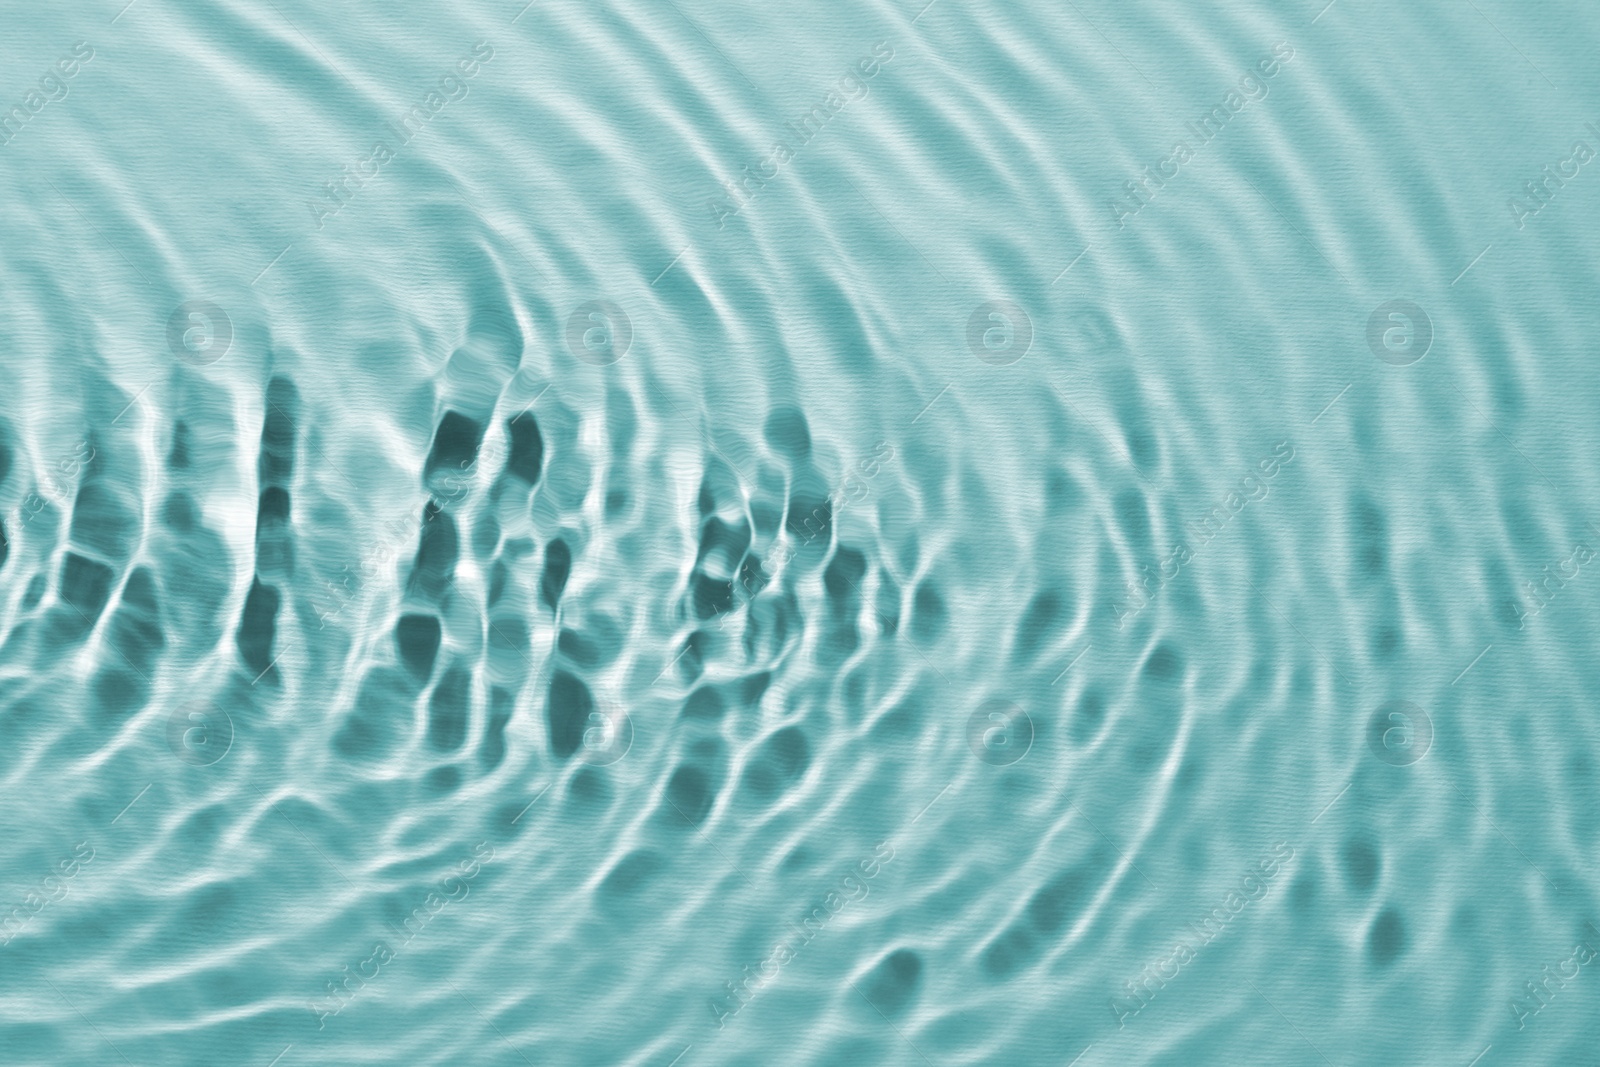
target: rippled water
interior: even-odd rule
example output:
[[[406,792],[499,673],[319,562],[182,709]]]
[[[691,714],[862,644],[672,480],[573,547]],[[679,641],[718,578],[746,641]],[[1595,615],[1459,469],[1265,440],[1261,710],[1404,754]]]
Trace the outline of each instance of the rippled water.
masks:
[[[120,1],[11,8],[0,36],[0,659],[0,1064],[1057,1065],[1594,1063],[1600,1030],[1600,799],[1594,662],[1600,588],[1595,367],[1600,23],[1590,5],[1426,2],[754,5],[510,2],[393,6]]]

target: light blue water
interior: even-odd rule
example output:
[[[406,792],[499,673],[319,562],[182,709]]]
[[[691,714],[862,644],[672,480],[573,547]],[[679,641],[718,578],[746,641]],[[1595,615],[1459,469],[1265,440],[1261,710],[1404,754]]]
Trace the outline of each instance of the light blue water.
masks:
[[[1596,244],[1600,239],[1600,17],[1584,3],[962,3],[752,5],[498,0],[435,5],[112,2],[6,6],[0,28],[0,864],[0,1064],[803,1065],[1589,1064],[1600,1056],[1600,807],[1595,656],[1600,610]]]

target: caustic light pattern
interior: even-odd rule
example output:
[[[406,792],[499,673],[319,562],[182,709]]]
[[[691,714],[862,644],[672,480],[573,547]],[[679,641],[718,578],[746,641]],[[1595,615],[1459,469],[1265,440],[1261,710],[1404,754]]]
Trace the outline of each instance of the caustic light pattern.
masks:
[[[0,35],[0,961],[0,1064],[981,1067],[1590,1064],[1600,1001],[1600,668],[1597,268],[1600,13],[1583,4],[1296,2],[722,4],[497,0],[353,7],[294,0],[12,6]]]

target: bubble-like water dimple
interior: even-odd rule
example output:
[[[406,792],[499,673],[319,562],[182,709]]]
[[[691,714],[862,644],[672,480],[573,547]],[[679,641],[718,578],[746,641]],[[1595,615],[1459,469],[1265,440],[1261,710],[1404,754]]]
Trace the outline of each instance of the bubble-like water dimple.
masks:
[[[539,587],[541,600],[552,610],[556,608],[570,575],[572,563],[571,551],[566,541],[557,537],[546,546],[544,567]]]
[[[435,432],[431,449],[424,465],[423,475],[425,484],[431,485],[441,471],[457,474],[474,465],[484,431],[482,425],[461,412],[447,409],[441,417]]]
[[[1391,906],[1384,909],[1374,921],[1368,936],[1368,955],[1374,965],[1389,966],[1405,952],[1407,945],[1406,925],[1401,913],[1397,908]]]
[[[568,672],[557,670],[550,680],[546,702],[546,712],[551,752],[559,758],[566,759],[578,752],[595,706],[592,694],[582,679]]]
[[[742,784],[745,789],[758,797],[769,798],[793,784],[810,764],[811,746],[803,730],[797,726],[789,726],[776,731],[761,744],[759,749],[746,765]]]
[[[428,745],[438,752],[451,752],[461,747],[467,735],[471,705],[471,678],[465,664],[457,663],[446,668],[436,685],[430,698],[427,737]]]
[[[280,593],[275,587],[262,583],[259,579],[253,582],[246,597],[236,632],[236,643],[242,660],[253,676],[264,675],[273,665],[273,648],[276,636],[277,618],[281,603]]]

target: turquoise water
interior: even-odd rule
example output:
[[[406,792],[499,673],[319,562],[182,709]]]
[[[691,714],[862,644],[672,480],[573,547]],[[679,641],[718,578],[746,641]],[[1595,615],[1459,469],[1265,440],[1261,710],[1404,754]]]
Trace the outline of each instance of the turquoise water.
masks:
[[[757,5],[510,2],[394,6],[120,0],[9,8],[0,41],[0,863],[0,1064],[801,1065],[1590,1064],[1600,1035],[1600,811],[1595,650],[1600,614],[1596,241],[1600,239],[1600,22],[1589,5],[1426,2]]]

